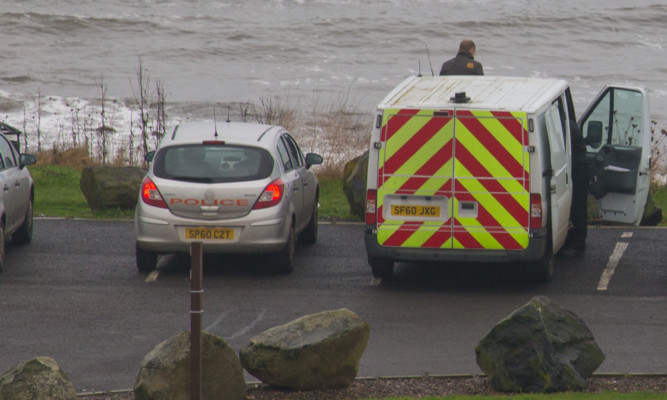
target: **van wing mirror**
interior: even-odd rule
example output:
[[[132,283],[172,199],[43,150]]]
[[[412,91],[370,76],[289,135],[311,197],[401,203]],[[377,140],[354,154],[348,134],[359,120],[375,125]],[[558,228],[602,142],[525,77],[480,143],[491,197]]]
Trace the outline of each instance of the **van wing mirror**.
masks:
[[[599,148],[602,144],[603,126],[601,121],[589,121],[587,126],[586,137],[585,141],[588,146],[595,148]]]

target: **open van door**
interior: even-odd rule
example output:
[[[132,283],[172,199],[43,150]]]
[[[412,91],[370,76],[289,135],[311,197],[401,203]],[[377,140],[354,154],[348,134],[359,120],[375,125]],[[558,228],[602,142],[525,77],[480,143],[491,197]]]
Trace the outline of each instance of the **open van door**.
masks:
[[[644,88],[625,86],[606,86],[579,120],[579,124],[586,143],[589,172],[589,190],[597,200],[599,216],[603,221],[633,225],[639,225],[642,217],[648,194],[650,181],[651,133],[651,123],[648,93]]]

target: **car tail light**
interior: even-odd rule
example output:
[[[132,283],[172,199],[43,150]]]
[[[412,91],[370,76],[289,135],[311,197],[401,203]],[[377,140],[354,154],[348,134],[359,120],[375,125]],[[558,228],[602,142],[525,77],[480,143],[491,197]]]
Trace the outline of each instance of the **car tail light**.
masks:
[[[377,221],[376,215],[377,207],[377,191],[374,189],[368,189],[367,192],[366,205],[365,220],[366,224],[375,225]]]
[[[534,194],[530,194],[530,229],[538,229],[542,227],[542,220],[543,214],[542,210],[541,195],[532,193]]]
[[[166,204],[153,181],[150,178],[146,177],[143,182],[141,188],[141,197],[143,202],[149,205],[156,207],[163,208],[167,208],[167,204]]]
[[[254,210],[268,208],[279,204],[284,194],[284,182],[279,178],[272,182],[265,188],[263,192],[258,199],[253,208]]]

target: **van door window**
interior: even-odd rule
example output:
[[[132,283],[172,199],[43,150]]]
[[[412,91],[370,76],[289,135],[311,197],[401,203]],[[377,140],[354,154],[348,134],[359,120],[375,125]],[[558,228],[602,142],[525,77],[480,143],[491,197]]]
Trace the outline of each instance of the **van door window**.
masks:
[[[553,103],[557,104],[558,108],[561,127],[564,141],[567,143],[566,133],[567,131],[567,123],[568,125],[564,101],[562,97],[560,97]]]
[[[642,105],[643,99],[641,93],[635,91],[621,90],[614,90],[612,99],[613,113],[614,117],[611,122],[611,133],[609,141],[612,144],[616,144],[626,146],[639,146],[639,138],[641,134],[642,120]]]
[[[626,146],[640,146],[639,141],[643,124],[643,98],[641,93],[634,90],[610,89],[600,100],[587,118],[583,126],[583,131],[587,146],[587,152],[597,152],[603,144]]]

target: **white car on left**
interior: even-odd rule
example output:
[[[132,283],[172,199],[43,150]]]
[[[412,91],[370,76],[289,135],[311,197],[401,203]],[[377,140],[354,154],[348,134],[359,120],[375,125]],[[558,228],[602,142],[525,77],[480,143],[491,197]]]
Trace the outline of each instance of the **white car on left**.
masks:
[[[7,239],[11,237],[12,242],[18,244],[28,244],[32,241],[33,227],[34,181],[26,166],[36,163],[36,157],[30,154],[21,154],[19,139],[21,131],[4,123],[0,123],[0,272],[4,267],[6,244]]]

